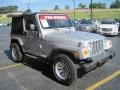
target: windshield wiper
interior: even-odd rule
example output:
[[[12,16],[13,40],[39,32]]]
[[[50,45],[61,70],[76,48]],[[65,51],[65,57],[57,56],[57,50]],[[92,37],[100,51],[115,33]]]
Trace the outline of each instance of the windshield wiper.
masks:
[[[71,27],[67,27],[65,28],[71,29]]]
[[[59,31],[59,29],[57,28],[52,27],[48,27],[44,29],[51,29]]]
[[[66,26],[65,25],[61,25],[61,26],[58,27],[60,28],[65,28]]]
[[[59,31],[59,29],[57,28],[51,28],[51,29]]]

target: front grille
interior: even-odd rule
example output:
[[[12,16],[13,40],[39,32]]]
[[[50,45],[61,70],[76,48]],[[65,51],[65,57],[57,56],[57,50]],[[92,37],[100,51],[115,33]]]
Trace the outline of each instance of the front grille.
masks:
[[[103,42],[105,41],[101,40],[96,40],[98,41],[94,41],[89,43],[90,45],[90,51],[92,55],[96,54],[104,50]]]
[[[81,27],[82,30],[86,30],[88,28],[86,27]]]
[[[102,28],[102,31],[112,31],[112,28]]]

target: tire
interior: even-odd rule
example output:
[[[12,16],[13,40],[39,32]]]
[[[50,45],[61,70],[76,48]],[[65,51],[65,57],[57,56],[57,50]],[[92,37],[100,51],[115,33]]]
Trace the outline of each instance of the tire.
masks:
[[[15,63],[19,63],[23,61],[23,55],[18,44],[16,43],[12,43],[11,46],[11,53],[12,61],[17,62]]]
[[[59,54],[55,56],[53,63],[53,71],[54,75],[58,82],[68,86],[69,85],[71,85],[75,79],[77,75],[77,70],[75,69],[75,65],[71,59],[67,56],[62,54]]]
[[[120,36],[120,31],[118,34],[119,38]]]

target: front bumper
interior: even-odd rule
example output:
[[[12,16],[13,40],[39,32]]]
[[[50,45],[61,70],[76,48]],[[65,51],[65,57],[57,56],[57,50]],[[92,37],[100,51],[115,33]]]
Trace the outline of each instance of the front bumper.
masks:
[[[99,32],[104,35],[117,35],[118,33],[119,32],[108,31],[110,32],[104,31]]]
[[[105,52],[90,59],[92,59],[92,62],[83,64],[81,67],[82,72],[88,72],[93,70],[96,69],[96,68],[101,66],[105,63],[110,59],[112,59],[115,55],[116,54],[111,51],[105,51]]]

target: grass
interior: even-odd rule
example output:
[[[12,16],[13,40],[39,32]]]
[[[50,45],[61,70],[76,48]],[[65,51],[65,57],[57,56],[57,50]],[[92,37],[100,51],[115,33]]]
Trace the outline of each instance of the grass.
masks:
[[[90,14],[88,13],[84,13],[78,12],[75,14],[75,18],[79,19],[84,18],[90,18]],[[74,13],[72,12],[68,14],[70,15],[69,16],[72,18],[74,18]]]
[[[93,18],[98,19],[107,18],[116,19],[120,19],[120,9],[93,9]],[[76,19],[89,18],[90,18],[90,9],[76,9],[76,16],[75,14],[76,18]],[[68,13],[68,15],[72,18],[74,18],[74,10],[72,9],[68,10],[68,11],[64,9],[62,10],[55,10],[57,11],[53,10],[52,10],[48,12],[59,13]],[[6,17],[6,15],[2,15],[2,18],[0,14],[0,23],[2,23],[11,22],[11,18]]]
[[[11,17],[6,17],[6,14],[2,15],[0,15],[0,23],[6,23],[11,22],[12,18],[11,20]]]
[[[106,18],[116,19],[120,19],[120,9],[93,9],[93,18],[99,19]],[[77,19],[86,18],[90,18],[90,9],[77,9],[76,12],[75,16]],[[72,10],[68,10],[68,15],[72,18],[74,18],[74,11]],[[56,11],[51,11],[54,12],[59,12],[62,13],[60,12],[67,13],[67,11],[65,10],[58,10]]]
[[[0,23],[6,23],[11,22],[11,18],[0,18]]]
[[[101,11],[97,10],[93,10],[93,18],[98,19],[107,18],[116,19],[114,18],[119,19],[120,19],[120,10],[118,9],[112,9],[114,10],[107,9],[109,10],[105,9],[107,10],[99,10]],[[76,18],[90,18],[90,13],[82,12],[76,12]],[[70,11],[69,16],[73,18],[74,14],[75,13],[71,12]]]

